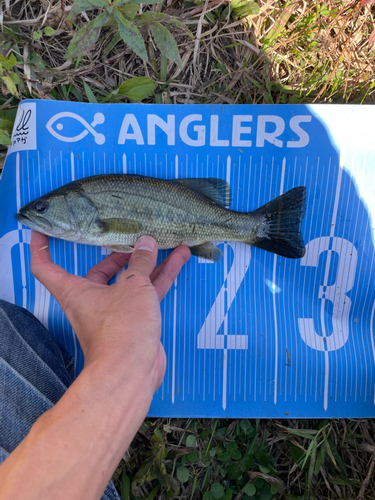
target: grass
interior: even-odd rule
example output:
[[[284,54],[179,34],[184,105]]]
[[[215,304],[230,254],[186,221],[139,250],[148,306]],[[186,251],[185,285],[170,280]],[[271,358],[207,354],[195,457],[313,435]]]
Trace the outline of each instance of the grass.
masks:
[[[159,4],[137,6],[130,14],[145,43],[148,63],[125,44],[116,23],[101,26],[100,38],[93,36],[86,52],[67,59],[68,48],[77,32],[104,11],[100,8],[86,11],[69,22],[72,2],[67,0],[3,0],[0,12],[0,47],[0,143],[6,144],[19,99],[32,98],[95,102],[126,102],[130,99],[156,103],[222,103],[226,104],[263,103],[375,103],[373,67],[375,52],[370,38],[374,28],[373,8],[362,1],[327,0],[323,2],[309,1],[259,0],[242,11],[240,2],[231,4],[226,0],[165,0]],[[115,473],[115,482],[124,499],[139,497],[217,500],[313,499],[317,500],[374,499],[375,436],[373,420],[283,420],[154,419],[145,422]],[[161,53],[156,38],[161,28],[140,23],[139,13],[155,20],[159,14],[164,14],[163,23],[176,42],[181,59],[168,52]],[[133,94],[135,88],[143,87],[143,94]],[[0,150],[3,160],[6,153],[5,144]],[[149,79],[137,80],[133,87],[131,79],[137,77]]]

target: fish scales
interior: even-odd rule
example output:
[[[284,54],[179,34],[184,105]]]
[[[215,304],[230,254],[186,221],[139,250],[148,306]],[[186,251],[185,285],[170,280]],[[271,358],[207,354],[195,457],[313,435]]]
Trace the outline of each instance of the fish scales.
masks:
[[[114,178],[108,177],[96,182],[86,181],[81,184],[80,188],[96,206],[98,219],[111,218],[125,218],[139,221],[142,227],[137,233],[131,234],[109,233],[94,235],[103,241],[103,245],[116,243],[134,245],[137,238],[143,234],[148,234],[157,240],[160,249],[172,248],[182,244],[193,246],[209,241],[215,241],[227,239],[232,240],[245,238],[239,229],[243,226],[243,214],[230,211],[212,203],[199,193],[181,185],[159,180],[150,179]]]
[[[247,243],[289,258],[298,258],[304,255],[305,249],[301,231],[306,202],[306,188],[302,186],[296,187],[249,214],[225,209],[230,193],[229,185],[221,179],[185,179],[165,180],[137,175],[115,174],[105,174],[77,180],[59,188],[29,203],[20,209],[17,219],[30,227],[49,235],[80,243],[104,246],[116,251],[131,252],[137,239],[144,234],[155,238],[160,249],[173,248],[182,244],[189,246],[193,254],[217,261],[222,258],[222,252],[210,242],[215,241],[237,241]]]

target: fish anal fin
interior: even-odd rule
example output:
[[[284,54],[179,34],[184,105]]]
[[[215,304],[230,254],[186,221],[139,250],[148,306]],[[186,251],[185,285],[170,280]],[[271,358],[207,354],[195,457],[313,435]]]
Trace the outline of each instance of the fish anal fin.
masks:
[[[216,262],[219,262],[222,258],[223,254],[221,250],[215,245],[213,243],[207,242],[196,246],[190,247],[191,253],[192,255]]]
[[[132,253],[134,250],[134,248],[130,246],[126,245],[113,245],[109,246],[106,246],[106,247],[114,252],[123,253]]]
[[[110,219],[98,219],[94,222],[100,229],[102,233],[130,234],[140,233],[142,227],[139,222],[131,219],[112,218]]]
[[[229,206],[231,202],[231,189],[229,184],[225,180],[214,178],[189,178],[187,179],[176,179],[170,182],[178,183],[203,195],[212,201],[221,206]]]

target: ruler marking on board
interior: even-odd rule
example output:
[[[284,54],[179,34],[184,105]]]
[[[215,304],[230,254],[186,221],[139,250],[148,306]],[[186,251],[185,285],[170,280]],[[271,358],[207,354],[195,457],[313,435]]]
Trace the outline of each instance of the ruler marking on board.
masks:
[[[330,230],[330,238],[334,237],[337,215],[341,186],[343,166],[343,158],[341,154],[339,162],[339,168],[337,181],[336,186],[335,198],[332,218]],[[328,407],[329,391],[329,353],[326,349],[324,352],[325,363],[324,386],[324,408],[326,411]],[[326,333],[325,320],[325,303],[326,299],[322,297],[321,302],[321,320],[322,334],[323,338],[327,337]],[[328,281],[329,271],[331,262],[332,250],[328,250],[327,255],[326,265],[323,286],[328,286]]]
[[[226,410],[227,402],[227,388],[228,366],[228,350],[226,347],[227,343],[228,329],[228,300],[226,300],[225,314],[224,319],[224,338],[223,361],[223,381],[222,402],[222,406],[224,410]],[[226,241],[224,244],[224,285],[225,291],[224,296],[228,297],[228,285],[227,281],[228,275],[228,245]],[[226,172],[226,180],[228,184],[230,184],[231,172],[231,157],[229,156],[227,157]]]
[[[353,350],[355,358],[356,363],[355,370],[355,390],[354,394],[355,402],[357,401],[357,394],[358,376],[359,372],[360,374],[360,369],[358,369],[357,360],[357,352],[355,344],[353,345],[354,349]],[[353,239],[355,242],[355,239],[359,237],[356,233],[357,233],[357,227],[359,211],[357,209],[354,227],[354,235]],[[357,288],[354,299],[354,305],[357,301],[358,291],[359,291],[359,287],[357,287]],[[359,193],[359,202],[361,202],[362,198],[361,193]],[[354,384],[351,384],[350,389],[350,397],[352,394],[352,385]],[[359,275],[360,273],[363,260],[362,258],[359,271]],[[361,366],[361,362],[359,362],[360,367]],[[359,357],[359,352],[358,355]]]
[[[18,221],[17,224],[18,228],[19,240],[20,262],[21,272],[22,294],[22,307],[26,309],[27,301],[27,291],[26,272],[26,268],[24,246],[24,241],[22,227],[22,223]],[[16,154],[16,202],[17,212],[19,212],[21,205],[21,190],[20,167],[20,154],[18,151]],[[20,237],[20,236],[22,236],[22,242]]]
[[[373,178],[371,186],[370,190],[371,188],[372,192],[374,190],[375,172],[374,170]],[[373,325],[371,320],[370,330],[371,328],[371,342],[372,340],[372,335]],[[362,333],[363,322],[361,322],[361,331]],[[372,365],[371,372],[372,374],[373,368],[373,367]],[[369,396],[371,396],[371,390],[370,388],[370,392]],[[371,241],[373,241],[372,236],[371,234]],[[370,377],[370,382],[372,378],[373,377]],[[366,382],[366,386],[367,388],[367,384]],[[365,396],[366,398],[366,394],[365,392]],[[374,259],[374,254],[373,257]],[[374,396],[375,398],[375,393]],[[369,290],[368,288],[367,290]]]
[[[288,329],[287,325],[288,323],[286,319],[287,311],[290,312],[290,307],[286,307],[285,302],[285,292],[282,295],[282,309],[284,322],[285,342],[285,348],[286,356],[288,356],[289,350],[287,352],[288,346],[288,341],[289,335],[287,336]],[[284,365],[285,374],[284,391],[284,401],[286,402],[287,397],[288,377],[288,371],[290,368],[289,363],[289,359]],[[282,282],[283,284],[287,282],[286,277],[286,270],[288,266],[284,265]],[[287,178],[285,182],[288,187],[289,185],[289,180],[291,169],[289,163],[288,167],[288,171]],[[281,354],[284,349],[282,348]],[[291,321],[288,322],[291,324]],[[288,330],[291,331],[291,329]]]
[[[368,373],[367,360],[367,356],[364,356],[365,364],[365,390],[364,399],[366,402],[367,394],[367,383]],[[365,346],[363,334],[363,321],[361,321],[361,327],[360,327],[362,342],[363,350],[365,353]],[[366,308],[367,294],[368,296],[369,287],[366,287],[366,291],[365,298],[363,301],[363,310],[367,309]],[[373,265],[374,254],[373,252],[369,274],[370,277]],[[366,224],[366,230],[363,239],[365,242],[369,225],[370,224]],[[366,190],[364,190],[363,197],[365,201],[366,198]],[[363,383],[361,383],[361,389],[360,396],[362,396],[362,391]],[[363,165],[365,166],[366,162],[366,158],[364,158]],[[361,267],[362,265],[363,257],[361,260]],[[364,206],[366,204],[364,201]],[[371,239],[371,234],[370,237]]]
[[[172,358],[172,403],[176,402],[175,401],[175,389],[176,367],[176,339],[177,317],[177,288],[178,278],[176,278],[174,282],[174,293],[173,316],[173,332],[172,353],[173,351]],[[175,157],[175,178],[178,179],[178,154]]]
[[[278,341],[279,343],[278,334],[277,318],[276,297],[275,289],[276,283],[276,276],[277,256],[278,255],[274,254],[273,271],[273,284],[272,297],[273,301],[274,323],[274,329],[275,339],[275,356],[274,379],[274,404],[277,404],[277,395],[278,373]],[[284,157],[282,164],[282,169],[279,195],[283,194],[285,176],[286,158]]]
[[[294,400],[297,401],[297,366],[298,368],[299,351],[298,346],[301,344],[297,340],[298,325],[294,324],[294,328],[293,328],[295,336],[295,354],[293,353],[293,363],[295,367],[295,378],[294,393],[292,388],[292,374],[290,379],[291,380],[290,385],[290,396],[294,395]],[[294,168],[293,173],[292,186],[294,186],[296,177],[297,161],[297,157],[295,157]],[[292,316],[295,322],[296,315],[295,310],[295,302],[293,299],[292,304]],[[297,266],[294,266],[293,285],[293,289],[295,289],[296,277]],[[299,168],[299,177],[301,171]],[[294,355],[296,360],[294,362]],[[292,371],[291,369],[291,375]]]
[[[346,366],[345,387],[345,395],[344,399],[346,403],[347,400],[348,382],[348,372],[347,355],[346,357]],[[350,191],[353,184],[352,169],[349,169],[349,173],[348,171],[347,173],[350,179],[349,184],[349,187],[350,185],[348,197],[350,197]],[[354,354],[355,364],[357,367],[357,359],[356,352],[354,349]],[[349,204],[348,203],[345,218],[345,223],[346,225],[346,220],[348,208],[349,208]],[[351,215],[353,215],[353,209],[354,211],[353,205],[355,204],[352,204],[352,211]],[[353,166],[353,161],[352,159],[351,166]],[[346,350],[345,353],[346,355]],[[375,398],[375,393],[374,396]]]
[[[78,262],[77,247],[77,243],[75,242],[73,243],[74,261],[74,274],[78,276]],[[77,342],[76,335],[74,330],[72,327],[73,334],[74,348],[75,352],[74,361],[74,367],[76,373],[77,363],[77,353],[78,355]],[[73,182],[75,179],[75,174],[74,155],[72,151],[70,156],[71,162],[71,176]]]
[[[315,185],[314,192],[312,209],[311,213],[314,213],[315,207],[315,200],[317,185],[319,175],[320,161],[320,157],[318,157],[317,162],[317,168],[315,176]],[[315,401],[317,401],[318,385],[318,372],[319,374],[318,365],[318,353],[316,350],[316,359],[315,380]],[[311,236],[312,224],[310,224],[309,234],[308,241],[312,240],[311,239]],[[315,289],[316,277],[316,273],[315,276],[314,281],[314,285],[313,289]],[[305,267],[305,276],[307,271]],[[312,168],[310,172],[313,172]]]

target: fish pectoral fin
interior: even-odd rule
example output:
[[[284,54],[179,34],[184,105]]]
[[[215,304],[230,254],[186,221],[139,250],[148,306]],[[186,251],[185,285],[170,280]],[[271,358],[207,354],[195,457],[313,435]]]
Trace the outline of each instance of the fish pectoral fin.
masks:
[[[221,206],[229,206],[231,202],[231,189],[229,184],[225,180],[214,178],[190,178],[188,179],[176,179],[170,182],[178,183],[190,189],[194,190],[198,192],[217,204]]]
[[[109,219],[98,219],[94,222],[100,229],[102,233],[110,233],[131,234],[139,233],[142,227],[141,224],[137,221],[130,219],[113,218]]]
[[[222,259],[223,254],[221,250],[215,245],[212,243],[208,242],[203,244],[195,246],[190,248],[192,255],[193,255],[213,261],[218,262]]]
[[[112,246],[107,246],[105,247],[115,252],[124,253],[132,253],[134,250],[134,248],[130,246],[126,245],[110,245]]]

